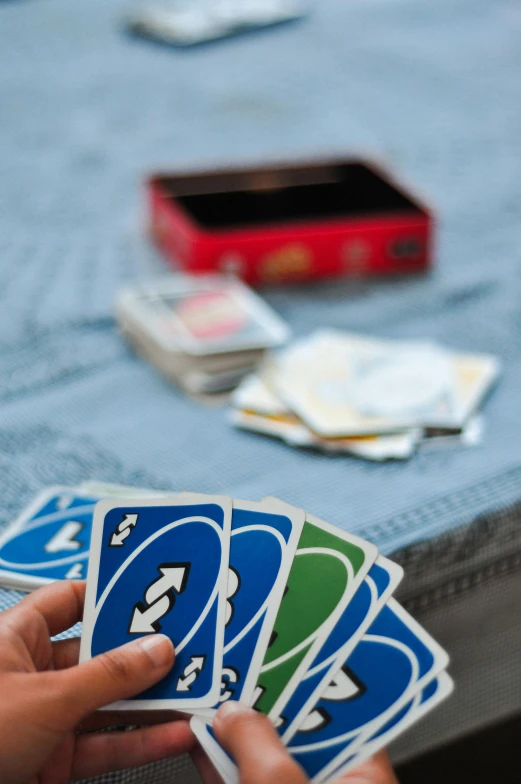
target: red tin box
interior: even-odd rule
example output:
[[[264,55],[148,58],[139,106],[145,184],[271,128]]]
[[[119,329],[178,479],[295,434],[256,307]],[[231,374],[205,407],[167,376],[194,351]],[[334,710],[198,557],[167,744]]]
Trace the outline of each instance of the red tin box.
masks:
[[[235,273],[250,283],[293,281],[336,276],[411,273],[425,270],[431,263],[433,220],[428,209],[383,169],[370,162],[359,160],[332,160],[256,168],[156,175],[148,181],[151,235],[165,256],[190,273],[214,271]]]

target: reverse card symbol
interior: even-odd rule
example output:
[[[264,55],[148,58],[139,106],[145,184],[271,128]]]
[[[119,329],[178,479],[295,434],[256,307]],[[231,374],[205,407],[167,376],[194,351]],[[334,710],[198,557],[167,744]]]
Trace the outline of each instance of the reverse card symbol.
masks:
[[[231,600],[236,594],[240,587],[240,578],[237,572],[233,567],[229,567],[228,572],[227,595],[226,609],[225,626],[229,624],[232,619],[234,612],[234,607]]]
[[[321,700],[332,702],[346,702],[355,698],[359,697],[365,693],[366,687],[345,664],[330,683],[322,695]],[[315,732],[322,729],[331,722],[331,715],[323,706],[315,708],[308,714],[299,728],[298,732]]]
[[[112,535],[109,542],[109,547],[118,547],[123,546],[124,542],[138,522],[138,514],[125,514],[122,521],[118,525],[115,532]]]
[[[74,551],[80,549],[85,545],[75,538],[83,530],[84,524],[77,521],[67,521],[52,537],[44,546],[44,550],[49,553],[53,553],[63,551]]]
[[[219,700],[221,703],[226,701],[232,697],[235,690],[232,688],[228,688],[231,684],[235,684],[238,682],[239,674],[235,668],[231,667],[224,667],[222,671],[221,690],[221,694]]]
[[[299,733],[312,733],[322,729],[331,722],[331,717],[327,710],[321,707],[312,710],[306,717],[298,729]]]
[[[204,667],[206,656],[202,655],[203,656],[191,656],[191,661],[185,668],[181,677],[179,677],[176,688],[176,691],[190,691],[194,683]]]
[[[344,665],[323,693],[322,698],[328,701],[344,702],[360,696],[366,691],[366,687],[354,673],[345,665]]]
[[[70,495],[63,495],[58,498],[56,505],[59,510],[63,510],[69,507],[73,501],[73,497]]]
[[[278,631],[277,630],[273,629],[270,636],[269,642],[267,648],[270,649],[275,643],[279,635]],[[283,594],[283,599],[287,594],[289,590],[289,586],[290,585],[286,584]]]
[[[183,592],[186,586],[190,565],[185,563],[164,563],[157,568],[162,575],[152,582],[145,591],[145,603],[139,601],[134,607],[128,630],[128,634],[142,634],[158,632],[162,629],[159,620],[171,610],[175,602],[175,595]]]
[[[253,708],[257,709],[257,705],[266,690],[262,685],[257,685],[255,688],[253,696],[252,705]]]
[[[78,563],[73,565],[65,575],[66,579],[81,579],[83,576],[83,563]]]

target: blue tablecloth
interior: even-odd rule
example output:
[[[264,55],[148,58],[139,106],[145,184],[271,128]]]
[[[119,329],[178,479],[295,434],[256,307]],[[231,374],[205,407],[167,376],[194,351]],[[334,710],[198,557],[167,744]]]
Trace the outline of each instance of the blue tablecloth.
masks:
[[[126,37],[119,22],[126,4],[117,0],[70,4],[67,0],[22,0],[0,4],[0,484],[2,521],[7,521],[37,490],[49,483],[73,483],[89,477],[169,488],[228,493],[253,500],[270,492],[373,539],[386,551],[463,523],[484,510],[519,498],[521,472],[521,363],[521,150],[520,9],[518,3],[445,0],[438,2],[321,0],[305,22],[191,51],[173,50]],[[409,462],[374,465],[354,459],[303,452],[230,428],[221,408],[204,408],[171,389],[153,370],[132,355],[113,327],[112,306],[117,287],[146,273],[153,262],[143,239],[142,178],[151,170],[219,162],[350,151],[364,148],[394,164],[438,209],[439,225],[435,272],[426,278],[341,286],[337,284],[265,291],[267,298],[300,335],[322,324],[393,337],[429,337],[458,348],[497,353],[504,362],[504,377],[486,408],[487,431],[480,448],[420,455]]]
[[[319,0],[303,22],[189,51],[174,50],[125,36],[120,23],[127,2],[106,0],[72,3],[67,0],[0,1],[0,521],[6,524],[41,487],[54,483],[74,484],[88,478],[165,488],[225,493],[253,500],[272,493],[375,541],[385,553],[436,536],[519,501],[521,494],[521,239],[521,47],[521,6],[514,0]],[[382,465],[300,451],[229,427],[222,408],[200,406],[169,386],[154,370],[133,356],[115,330],[112,313],[115,292],[123,284],[146,275],[159,264],[144,239],[143,177],[152,170],[352,152],[366,152],[390,163],[432,203],[438,214],[436,268],[427,278],[265,289],[262,293],[300,335],[324,324],[388,337],[431,337],[455,348],[496,353],[504,363],[504,376],[485,408],[487,428],[479,448],[420,453],[409,462]],[[4,607],[15,595],[2,592],[0,602]]]

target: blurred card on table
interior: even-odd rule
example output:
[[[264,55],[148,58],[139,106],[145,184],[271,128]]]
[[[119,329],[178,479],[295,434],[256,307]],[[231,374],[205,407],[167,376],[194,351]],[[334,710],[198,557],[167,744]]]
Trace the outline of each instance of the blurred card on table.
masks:
[[[235,279],[219,275],[199,276],[178,275],[123,291],[118,299],[116,315],[121,330],[140,354],[161,370],[168,378],[194,393],[210,393],[232,388],[262,359],[266,350],[284,344],[290,332],[281,319],[252,291]]]
[[[498,374],[499,366],[496,358],[485,355],[462,355],[445,349],[432,342],[379,340],[333,330],[321,330],[306,339],[298,341],[277,357],[271,371],[272,384],[279,397],[316,433],[325,437],[335,437],[392,432],[405,428],[418,426],[445,428],[461,427],[480,402]]]
[[[182,47],[205,43],[234,35],[299,19],[305,14],[304,4],[296,0],[192,0],[188,2],[162,0],[163,2],[145,3],[134,8],[126,20],[127,27],[133,33],[164,43]]]

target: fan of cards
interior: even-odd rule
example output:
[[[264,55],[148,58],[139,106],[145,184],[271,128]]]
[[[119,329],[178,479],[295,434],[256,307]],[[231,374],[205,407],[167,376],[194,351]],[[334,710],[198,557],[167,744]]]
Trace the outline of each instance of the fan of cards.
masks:
[[[117,302],[116,317],[121,331],[135,349],[162,372],[170,380],[194,394],[213,393],[231,389],[260,362],[267,349],[279,346],[287,340],[290,331],[279,317],[250,289],[239,281],[225,276],[211,275],[198,276],[177,275],[123,291]]]
[[[259,372],[244,379],[232,397],[231,421],[238,427],[277,437],[294,446],[314,447],[331,453],[346,453],[373,460],[410,457],[419,444],[472,443],[479,439],[481,424],[475,413],[499,374],[499,363],[494,356],[450,351],[432,342],[379,340],[341,331],[324,329],[296,342],[267,359]]]
[[[88,575],[80,658],[84,660],[143,635],[161,632],[171,637],[177,652],[172,673],[148,691],[112,707],[131,709],[174,709],[193,714],[192,727],[225,782],[237,782],[236,767],[212,734],[212,720],[218,706],[227,700],[239,700],[270,716],[288,749],[314,782],[328,781],[368,758],[427,713],[452,691],[452,681],[445,671],[449,657],[391,596],[402,578],[402,568],[378,553],[374,545],[272,497],[256,502],[190,493],[168,494],[155,491],[89,482],[77,488],[50,488],[38,497],[5,533],[0,545],[0,577],[4,585],[29,589],[57,578],[83,579],[88,559]]]

